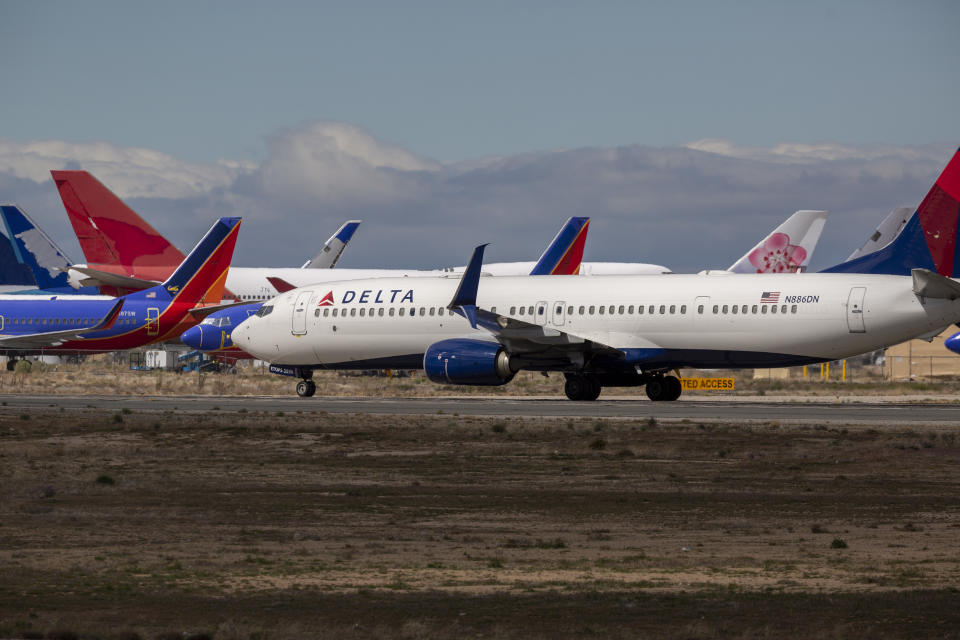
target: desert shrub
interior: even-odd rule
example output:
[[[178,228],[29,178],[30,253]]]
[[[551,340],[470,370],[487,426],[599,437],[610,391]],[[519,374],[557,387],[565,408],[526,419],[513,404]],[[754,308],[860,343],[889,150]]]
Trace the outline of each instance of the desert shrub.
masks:
[[[848,548],[847,542],[840,538],[836,538],[831,542],[830,547],[834,549],[844,549]]]
[[[110,475],[102,474],[97,477],[95,481],[97,484],[110,485],[114,485],[115,481]]]
[[[112,422],[117,424],[121,424],[124,422],[123,417],[121,413],[115,413],[112,418]]]
[[[492,425],[491,429],[495,433],[504,433],[506,430],[506,424],[503,422],[497,422]]]
[[[605,440],[601,438],[596,438],[590,443],[589,447],[594,450],[602,450],[607,444]]]

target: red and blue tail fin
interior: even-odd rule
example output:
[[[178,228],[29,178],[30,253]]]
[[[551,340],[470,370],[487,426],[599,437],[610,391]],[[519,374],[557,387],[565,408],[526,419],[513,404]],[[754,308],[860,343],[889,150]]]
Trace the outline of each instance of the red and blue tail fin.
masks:
[[[589,225],[589,217],[570,217],[541,256],[530,275],[578,275],[582,259]]]
[[[150,266],[168,266],[172,268],[181,263],[185,257],[181,252],[118,197],[88,172],[80,170],[51,171],[51,173],[88,264],[103,264],[129,267]],[[134,271],[128,269],[128,275],[133,275]]]
[[[203,302],[219,302],[223,297],[224,287],[236,242],[241,218],[224,218],[219,219],[167,280],[160,285],[131,295],[175,301],[191,305]]]
[[[960,213],[960,149],[948,163],[916,211],[910,218],[898,236],[886,246],[874,252],[824,270],[822,272],[847,273],[865,273],[899,275],[910,275],[913,268],[925,268],[947,277],[960,276],[960,243],[957,238]]]

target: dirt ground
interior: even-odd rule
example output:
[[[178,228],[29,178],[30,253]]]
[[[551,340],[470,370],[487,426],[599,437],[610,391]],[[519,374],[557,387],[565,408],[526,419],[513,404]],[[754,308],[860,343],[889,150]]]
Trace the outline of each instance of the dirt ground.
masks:
[[[960,626],[960,440],[960,425],[913,429],[792,425],[786,422],[751,425],[622,419],[494,419],[441,415],[413,417],[212,411],[206,414],[83,412],[73,415],[51,409],[31,414],[0,411],[0,637],[181,638],[186,636],[225,639],[395,637],[834,638],[957,637]]]

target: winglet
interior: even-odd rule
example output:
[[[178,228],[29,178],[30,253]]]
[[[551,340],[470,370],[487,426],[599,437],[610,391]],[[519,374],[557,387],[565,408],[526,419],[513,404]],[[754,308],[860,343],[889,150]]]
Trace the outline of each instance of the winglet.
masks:
[[[362,221],[360,220],[348,220],[327,240],[319,253],[310,261],[305,264],[303,268],[334,268],[341,256],[344,250]]]
[[[273,276],[269,276],[266,278],[274,288],[280,293],[284,293],[291,290],[297,288],[292,284],[286,281],[281,278]]]
[[[484,251],[487,243],[476,247],[464,272],[455,294],[448,306],[450,310],[459,310],[467,319],[473,328],[477,328],[477,317],[476,300],[483,259]]]
[[[125,298],[119,297],[114,305],[98,324],[90,328],[90,331],[95,331],[110,329],[115,323],[120,314]]]
[[[579,273],[589,226],[590,217],[570,217],[563,226],[548,246],[529,275],[573,275]]]

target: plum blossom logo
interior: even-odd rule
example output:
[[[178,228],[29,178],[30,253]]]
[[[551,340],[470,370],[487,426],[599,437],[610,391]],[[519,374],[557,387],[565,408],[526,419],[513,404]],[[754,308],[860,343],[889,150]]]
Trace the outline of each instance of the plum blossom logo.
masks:
[[[807,252],[802,246],[790,244],[789,235],[778,232],[773,234],[759,247],[753,250],[748,256],[750,263],[756,267],[757,273],[779,273],[797,271],[807,256]]]

